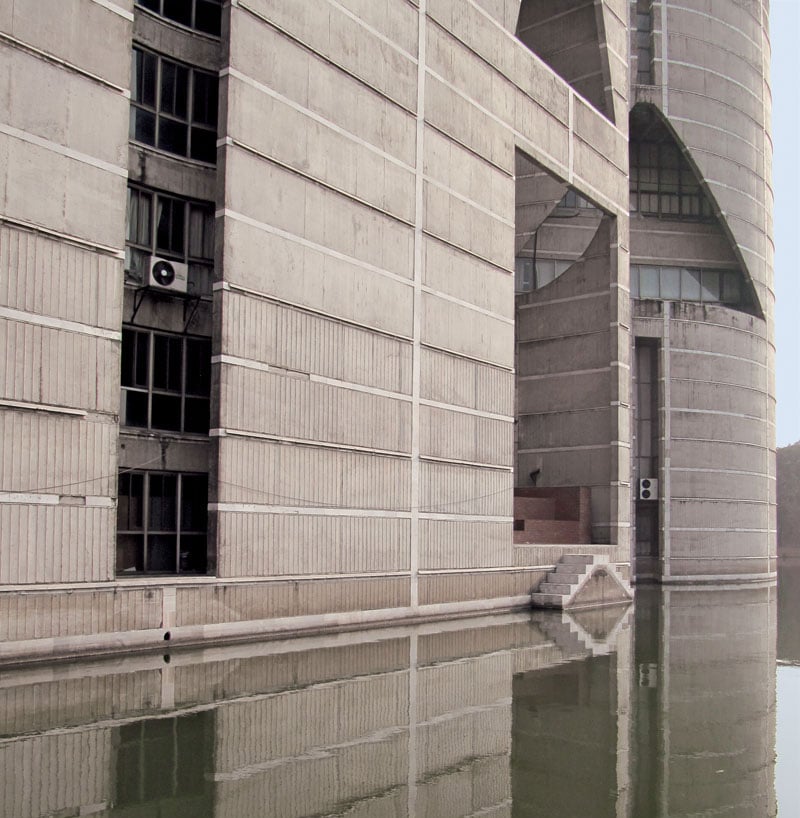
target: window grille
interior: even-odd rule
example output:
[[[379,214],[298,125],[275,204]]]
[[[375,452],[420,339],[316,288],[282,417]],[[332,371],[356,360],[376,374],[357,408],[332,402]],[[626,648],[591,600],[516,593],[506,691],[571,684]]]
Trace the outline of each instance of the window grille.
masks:
[[[146,188],[130,186],[128,192],[127,225],[125,270],[128,280],[137,284],[146,284],[150,256],[158,256],[187,263],[189,268],[189,293],[196,295],[210,295],[212,286],[214,245],[214,203],[185,199]]]
[[[215,75],[179,63],[140,48],[134,48],[132,54],[130,138],[174,154],[210,163],[216,163],[216,138],[218,107],[218,80]]]
[[[120,472],[118,484],[117,529],[117,574],[161,573],[176,574],[184,573],[201,574],[206,572],[208,477],[204,474],[146,471]]]
[[[122,387],[120,421],[122,426],[155,430],[203,434],[207,434],[209,429],[210,386],[211,376],[211,341],[207,338],[172,334],[128,327],[122,329],[121,380]]]

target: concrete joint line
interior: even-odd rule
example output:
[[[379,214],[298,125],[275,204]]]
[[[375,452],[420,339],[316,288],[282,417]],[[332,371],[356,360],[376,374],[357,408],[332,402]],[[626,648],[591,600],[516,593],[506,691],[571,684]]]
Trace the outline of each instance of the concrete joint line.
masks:
[[[494,220],[511,228],[515,228],[515,222],[504,218],[500,215],[465,195],[439,181],[431,176],[423,173],[423,180],[428,184],[442,191],[484,214],[488,216]]]
[[[84,410],[52,405],[33,403],[29,402],[0,399],[0,407],[4,407],[10,409],[14,409],[49,413],[70,416],[80,418],[88,418],[88,413]]]
[[[241,0],[237,0],[235,4],[240,9],[302,48],[327,64],[337,72],[347,75],[361,85],[367,88],[389,103],[412,116],[416,115],[414,111],[410,110],[401,102],[387,95],[385,91],[377,87],[364,78],[354,73],[314,47],[280,26]]]
[[[413,282],[409,278],[372,265],[357,258],[353,257],[311,241],[300,236],[288,232],[227,208],[215,211],[215,216],[229,218],[242,223],[266,233],[277,236],[307,248],[348,263],[360,268],[368,272],[377,274],[393,280],[406,286],[413,286]],[[247,291],[243,288],[236,288],[242,291]]]
[[[120,341],[122,336],[121,331],[114,331],[78,322],[41,315],[21,310],[0,306],[0,319],[41,326],[47,328],[91,336],[107,340]]]
[[[421,285],[420,290],[425,293],[481,314],[501,322],[513,326],[515,322],[513,318],[510,318],[474,304],[472,304],[457,297],[435,289],[426,285]]]
[[[352,142],[361,146],[375,154],[410,173],[414,173],[416,168],[407,164],[393,155],[382,150],[375,145],[359,137],[313,111],[232,67],[228,67],[220,71],[220,77],[230,76],[291,108]]]
[[[134,18],[134,14],[108,0],[91,0],[95,3],[128,21],[133,22]]]
[[[229,145],[259,158],[270,164],[280,168],[287,172],[323,189],[336,194],[369,210],[411,228],[412,222],[396,214],[390,212],[367,200],[349,191],[331,184],[296,167],[271,156],[244,142],[226,137],[224,141]]]
[[[124,250],[119,250],[113,247],[97,243],[72,235],[46,228],[36,224],[13,218],[0,214],[0,225],[6,225],[10,228],[38,234],[51,239],[56,239],[90,252],[95,252],[122,260],[125,256]]]
[[[222,291],[253,298],[279,306],[288,308],[361,331],[364,331],[397,341],[410,342],[413,338],[408,335],[402,335],[344,318],[298,303],[274,297],[267,293],[264,293],[225,281],[215,282],[212,286],[212,290],[217,293]],[[410,287],[410,282],[406,279],[401,280]]]
[[[104,161],[28,132],[23,131],[0,122],[0,132],[8,136],[81,163],[126,179],[129,177],[127,167],[120,167]]]
[[[112,83],[100,76],[81,68],[74,64],[50,54],[6,33],[0,33],[0,42],[4,42],[41,60],[58,66],[84,78],[92,81],[129,99],[131,95],[130,90]],[[131,14],[130,19],[134,19]]]

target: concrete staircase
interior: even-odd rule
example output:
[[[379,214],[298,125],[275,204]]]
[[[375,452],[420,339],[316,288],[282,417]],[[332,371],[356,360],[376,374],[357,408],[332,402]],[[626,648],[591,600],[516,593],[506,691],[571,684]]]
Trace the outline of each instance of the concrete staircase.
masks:
[[[614,566],[599,556],[587,554],[569,554],[561,557],[554,570],[549,572],[537,590],[532,595],[533,607],[561,609],[586,608],[628,602],[634,597],[629,583],[619,573]]]
[[[520,545],[527,544],[587,544],[591,542],[589,490],[583,487],[530,487],[515,489],[514,504],[514,523],[513,542]]]

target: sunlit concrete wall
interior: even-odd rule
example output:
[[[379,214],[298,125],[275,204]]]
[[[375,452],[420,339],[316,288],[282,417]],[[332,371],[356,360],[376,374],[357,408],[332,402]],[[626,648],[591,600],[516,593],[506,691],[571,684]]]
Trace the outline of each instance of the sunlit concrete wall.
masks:
[[[713,579],[732,574],[745,577],[774,577],[776,552],[774,321],[770,113],[768,3],[758,1],[709,4],[702,2],[653,2],[653,86],[635,86],[631,102],[647,102],[658,107],[697,171],[714,210],[719,228],[636,217],[631,220],[631,263],[740,268],[753,287],[755,302],[750,314],[720,306],[638,303],[634,325],[636,337],[657,339],[659,350],[661,462],[660,515],[662,580]]]
[[[221,215],[223,281],[218,284],[219,344],[215,359],[220,387],[217,422],[217,571],[220,579],[264,578],[275,582],[250,588],[265,617],[280,614],[266,601],[283,595],[282,579],[298,577],[312,596],[359,600],[366,594],[369,608],[449,603],[526,593],[539,570],[559,557],[554,553],[540,563],[512,545],[514,312],[513,285],[515,147],[616,214],[625,209],[625,137],[514,36],[520,4],[399,3],[389,11],[363,7],[355,17],[334,3],[312,11],[303,4],[276,5],[253,0],[231,6],[229,56],[222,80],[224,205]],[[628,479],[615,473],[605,484],[604,537],[616,508],[607,495]],[[191,591],[202,607],[214,603],[210,590]],[[230,588],[231,600],[251,591]],[[626,97],[625,73],[616,92]],[[610,300],[623,298],[603,283]],[[624,35],[623,14],[613,31]]]
[[[72,0],[44,7],[41,3],[3,3],[0,9],[0,75],[0,107],[3,123],[0,133],[0,165],[3,175],[0,199],[0,385],[0,585],[111,580],[114,570],[117,416],[119,401],[119,356],[125,204],[132,0],[111,4]]]

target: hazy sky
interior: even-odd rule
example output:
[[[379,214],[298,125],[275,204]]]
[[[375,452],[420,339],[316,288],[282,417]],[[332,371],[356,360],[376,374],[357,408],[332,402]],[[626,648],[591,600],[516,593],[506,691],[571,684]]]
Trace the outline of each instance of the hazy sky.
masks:
[[[772,54],[771,80],[773,101],[772,125],[774,148],[773,178],[775,198],[777,379],[777,442],[780,447],[800,440],[800,280],[797,248],[800,243],[800,209],[796,200],[800,191],[800,118],[800,0],[772,0],[770,21]]]

